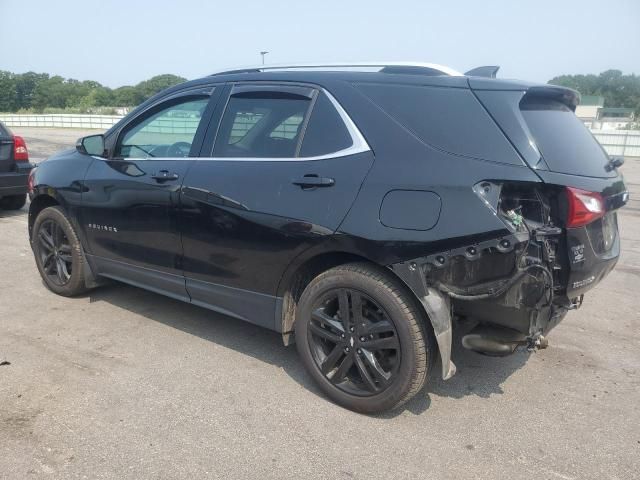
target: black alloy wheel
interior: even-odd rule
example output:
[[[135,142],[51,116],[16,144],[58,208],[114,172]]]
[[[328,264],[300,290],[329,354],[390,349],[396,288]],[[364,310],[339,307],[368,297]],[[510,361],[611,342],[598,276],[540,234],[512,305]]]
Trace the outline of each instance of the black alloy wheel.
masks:
[[[59,286],[63,286],[68,283],[71,278],[73,267],[72,249],[69,240],[59,224],[54,219],[48,219],[41,224],[37,234],[39,260],[43,271],[53,283]]]
[[[80,241],[73,227],[60,207],[52,206],[44,209],[38,213],[33,226],[31,238],[31,244],[39,272],[46,286],[55,293],[65,296],[74,296],[86,291],[85,272],[88,268]]]
[[[419,305],[418,300],[397,277],[382,267],[369,263],[359,262],[337,266],[320,273],[305,288],[296,305],[295,340],[302,362],[310,375],[324,393],[341,406],[363,413],[377,413],[399,407],[415,395],[424,386],[436,347],[432,330],[426,327],[428,320]]]
[[[315,363],[326,378],[339,389],[352,395],[369,396],[380,393],[392,383],[400,362],[401,353],[396,328],[385,311],[374,300],[358,290],[344,288],[331,290],[321,297],[312,311],[308,333],[308,340]]]

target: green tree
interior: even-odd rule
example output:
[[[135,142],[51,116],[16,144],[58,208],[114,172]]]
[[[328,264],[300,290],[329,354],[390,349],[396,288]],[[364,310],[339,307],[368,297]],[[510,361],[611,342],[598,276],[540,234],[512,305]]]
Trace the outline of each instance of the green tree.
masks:
[[[15,110],[31,108],[36,87],[42,82],[48,80],[49,76],[48,74],[40,74],[33,72],[27,72],[27,73],[16,75],[16,103]]]
[[[65,83],[65,79],[60,76],[54,76],[38,83],[33,92],[31,106],[38,111],[43,111],[46,107],[60,108],[64,108],[71,105],[67,105],[71,89]]]
[[[135,106],[142,102],[144,98],[136,88],[132,86],[125,86],[117,88],[113,91],[114,101],[114,106]]]
[[[86,111],[95,107],[112,106],[133,107],[166,88],[185,81],[182,77],[169,74],[159,75],[139,83],[134,86],[124,86],[113,90],[93,80],[82,81],[32,72],[21,74],[14,74],[10,72],[0,71],[0,111],[16,111],[22,109],[29,109],[41,112],[48,108],[54,108],[63,109],[68,108]]]
[[[79,108],[83,110],[87,110],[93,107],[106,106],[114,106],[114,95],[112,90],[106,87],[99,86],[90,90],[85,96],[81,98],[78,104]]]
[[[598,75],[564,75],[553,78],[548,83],[572,88],[584,95],[598,95],[604,97],[606,107],[620,107],[633,108],[637,117],[640,116],[640,76],[633,74],[624,75],[620,70],[611,69],[603,72]]]
[[[0,71],[0,112],[8,112],[15,111],[17,103],[15,75],[10,72],[4,71]]]
[[[145,100],[165,89],[185,81],[185,78],[170,74],[165,74],[161,75],[155,76],[148,80],[138,83],[135,88]]]

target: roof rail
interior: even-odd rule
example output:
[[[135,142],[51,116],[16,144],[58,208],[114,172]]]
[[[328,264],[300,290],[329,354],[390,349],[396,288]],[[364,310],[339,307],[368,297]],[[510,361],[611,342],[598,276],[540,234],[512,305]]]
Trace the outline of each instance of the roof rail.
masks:
[[[214,73],[213,75],[231,74],[238,73],[254,73],[266,71],[285,70],[319,70],[342,69],[346,70],[357,69],[377,69],[378,72],[397,73],[420,73],[433,75],[437,74],[449,76],[462,76],[462,73],[448,67],[436,64],[416,62],[359,62],[355,63],[323,63],[319,64],[309,63],[293,64],[261,65],[222,71]]]

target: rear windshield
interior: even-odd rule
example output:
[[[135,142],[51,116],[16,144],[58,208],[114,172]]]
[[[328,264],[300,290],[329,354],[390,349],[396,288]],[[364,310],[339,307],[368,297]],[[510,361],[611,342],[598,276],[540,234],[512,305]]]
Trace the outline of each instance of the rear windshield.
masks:
[[[608,156],[590,132],[568,107],[562,103],[555,100],[542,98],[529,98],[525,96],[520,105],[521,112],[537,146],[551,171],[575,175],[598,177],[615,176],[615,172],[609,173],[605,168],[609,160]]]
[[[6,127],[1,123],[0,124],[0,136],[10,136],[10,133]]]

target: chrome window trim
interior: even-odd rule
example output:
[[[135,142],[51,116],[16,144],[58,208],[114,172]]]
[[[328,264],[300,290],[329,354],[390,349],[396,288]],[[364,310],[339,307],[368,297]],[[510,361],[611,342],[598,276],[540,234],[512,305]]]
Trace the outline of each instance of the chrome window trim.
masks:
[[[370,147],[366,140],[351,118],[333,95],[329,93],[326,89],[320,87],[316,87],[326,95],[338,113],[346,128],[352,140],[352,145],[344,149],[322,155],[305,157],[130,157],[120,159],[126,161],[190,160],[225,161],[250,161],[254,162],[259,161],[281,162],[304,161],[314,161],[345,157],[371,151]]]

